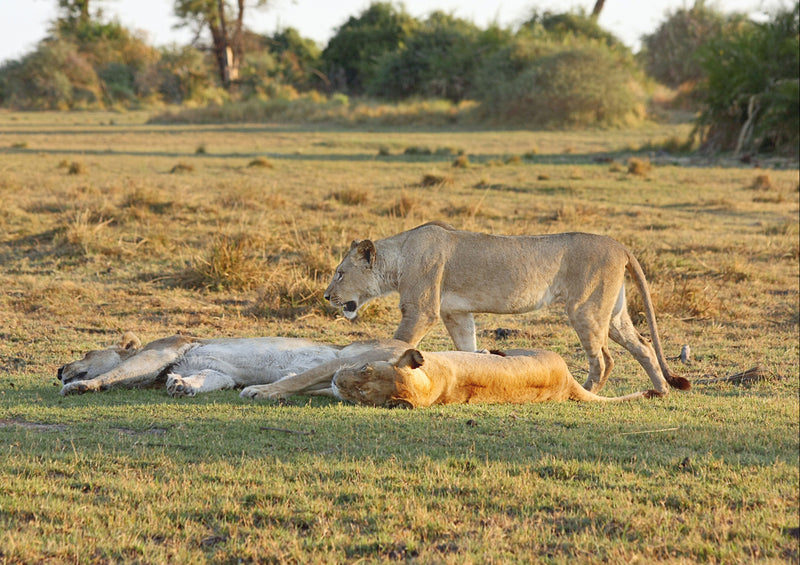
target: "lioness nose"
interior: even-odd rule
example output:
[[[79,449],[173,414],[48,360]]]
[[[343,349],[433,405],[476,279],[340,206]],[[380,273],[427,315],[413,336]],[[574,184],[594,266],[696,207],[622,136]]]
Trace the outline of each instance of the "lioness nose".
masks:
[[[326,291],[324,295],[324,300],[329,301],[330,301],[330,294]]]

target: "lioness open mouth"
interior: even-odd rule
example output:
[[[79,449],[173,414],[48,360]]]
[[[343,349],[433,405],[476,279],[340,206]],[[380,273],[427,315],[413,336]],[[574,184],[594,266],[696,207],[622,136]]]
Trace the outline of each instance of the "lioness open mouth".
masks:
[[[358,307],[357,303],[354,301],[347,301],[342,307],[344,316],[349,319],[355,319]]]

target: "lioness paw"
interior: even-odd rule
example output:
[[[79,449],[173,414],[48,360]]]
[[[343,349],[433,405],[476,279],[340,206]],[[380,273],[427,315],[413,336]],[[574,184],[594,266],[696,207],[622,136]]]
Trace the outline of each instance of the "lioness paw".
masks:
[[[167,391],[170,396],[175,397],[192,397],[196,395],[196,390],[184,380],[182,376],[174,373],[170,373],[167,378]]]
[[[65,396],[73,394],[82,394],[93,390],[91,386],[85,381],[74,381],[63,386],[60,392],[61,396]]]
[[[239,395],[243,398],[279,400],[288,397],[280,389],[276,389],[273,385],[255,385],[244,388]]]

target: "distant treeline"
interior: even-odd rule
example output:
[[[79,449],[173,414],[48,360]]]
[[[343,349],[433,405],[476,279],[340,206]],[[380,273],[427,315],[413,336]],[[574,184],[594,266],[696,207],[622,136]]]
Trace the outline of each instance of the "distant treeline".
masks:
[[[526,128],[552,128],[621,125],[641,120],[654,93],[670,99],[673,106],[698,112],[697,131],[705,147],[721,150],[776,152],[796,156],[798,152],[800,86],[798,26],[800,2],[775,12],[766,23],[756,23],[742,15],[721,13],[698,0],[693,7],[670,12],[655,32],[643,38],[642,50],[636,54],[585,13],[534,12],[529,19],[514,29],[491,25],[486,28],[439,11],[420,21],[395,4],[376,2],[343,23],[323,49],[290,27],[272,35],[255,33],[243,26],[237,36],[235,73],[219,71],[226,58],[214,44],[155,48],[119,23],[88,16],[88,2],[58,0],[74,12],[64,12],[34,51],[0,67],[0,106],[24,110],[155,107],[174,104],[196,107],[302,99],[345,104],[352,98],[393,102],[438,99],[457,105],[469,100],[478,119]]]

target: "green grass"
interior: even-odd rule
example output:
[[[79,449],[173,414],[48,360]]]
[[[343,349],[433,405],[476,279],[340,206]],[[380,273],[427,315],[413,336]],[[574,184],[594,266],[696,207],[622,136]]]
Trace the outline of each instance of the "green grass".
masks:
[[[311,128],[280,125],[150,125],[145,114],[63,113],[0,113],[0,317],[0,562],[419,562],[423,563],[546,562],[797,562],[800,409],[798,365],[798,163],[767,161],[768,172],[731,162],[636,152],[654,139],[685,138],[686,125],[574,133]],[[464,228],[504,233],[546,233],[580,230],[609,234],[629,245],[646,268],[668,357],[689,343],[696,359],[688,366],[672,360],[673,369],[688,377],[724,376],[761,364],[771,378],[749,387],[715,383],[647,402],[608,406],[571,403],[515,406],[450,406],[414,411],[369,409],[322,399],[293,398],[290,405],[244,401],[232,390],[173,401],[164,390],[119,391],[61,398],[55,368],[134,329],[146,341],[181,331],[202,336],[289,335],[340,343],[391,335],[399,319],[395,296],[375,302],[352,324],[326,306],[321,296],[331,271],[354,238],[380,238],[437,218]],[[586,377],[586,359],[559,309],[516,316],[477,316],[480,347],[544,347],[562,354],[579,381]],[[650,385],[640,366],[619,348],[611,347],[617,365],[603,394],[633,393]],[[453,154],[403,155],[404,147],[462,147],[470,167],[452,167]],[[452,347],[440,324],[422,342],[430,350]],[[646,176],[627,173],[630,157],[650,160]],[[62,163],[82,162],[84,173],[70,176]],[[169,174],[177,162],[195,167],[187,174]],[[423,186],[426,176],[448,178],[448,182]],[[640,301],[631,290],[633,316],[639,319]],[[258,158],[267,159],[272,168],[247,166]]]

